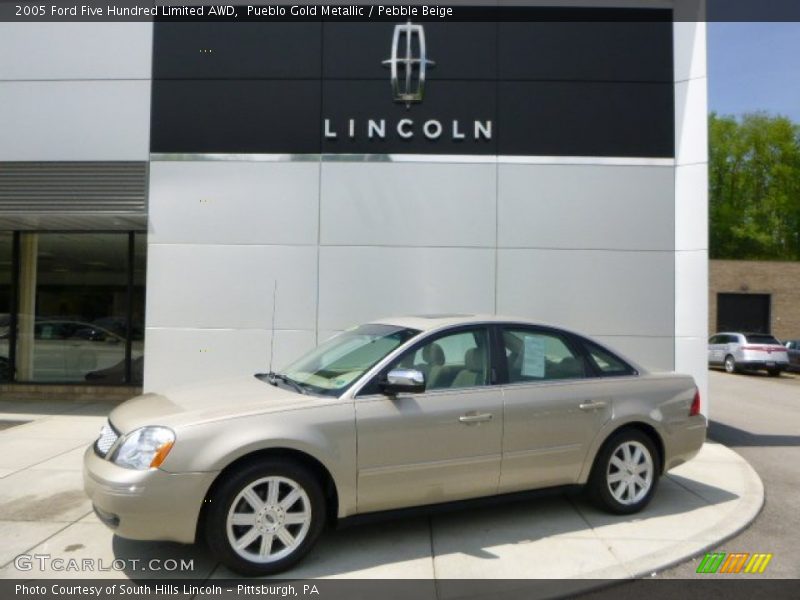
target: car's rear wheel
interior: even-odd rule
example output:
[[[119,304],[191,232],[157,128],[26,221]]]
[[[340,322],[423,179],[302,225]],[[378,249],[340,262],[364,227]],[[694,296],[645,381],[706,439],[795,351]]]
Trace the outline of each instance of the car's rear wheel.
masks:
[[[781,375],[781,370],[779,369],[768,369],[768,375],[772,377],[780,377]]]
[[[660,469],[658,455],[652,439],[644,433],[635,429],[626,429],[612,436],[604,445],[598,454],[588,484],[589,495],[597,506],[615,514],[630,514],[642,510],[650,501],[657,487]]]
[[[211,495],[206,522],[206,537],[210,548],[223,564],[242,575],[266,575],[286,570],[298,562],[313,546],[324,526],[326,512],[324,494],[313,474],[301,466],[284,460],[271,459],[251,464],[225,478]]]
[[[727,355],[724,361],[724,367],[726,372],[732,374],[737,372],[738,368],[735,360],[732,355]]]

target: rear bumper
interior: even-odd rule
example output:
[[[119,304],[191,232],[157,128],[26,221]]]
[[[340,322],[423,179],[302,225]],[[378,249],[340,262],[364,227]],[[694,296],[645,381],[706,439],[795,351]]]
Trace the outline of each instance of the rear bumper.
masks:
[[[206,493],[217,473],[168,473],[158,469],[136,470],[120,467],[99,457],[91,446],[84,453],[83,470],[84,489],[101,521],[121,537],[138,540],[160,540],[190,543],[195,540],[196,526]]]
[[[744,360],[737,363],[737,367],[743,370],[777,370],[784,371],[789,368],[789,363],[785,362],[755,360],[757,361],[749,360]]]

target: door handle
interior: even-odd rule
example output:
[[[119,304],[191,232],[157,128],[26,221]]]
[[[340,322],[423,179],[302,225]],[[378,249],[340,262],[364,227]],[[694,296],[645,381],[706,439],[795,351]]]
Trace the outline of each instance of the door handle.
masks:
[[[484,422],[492,420],[493,416],[491,413],[485,413],[481,414],[473,413],[469,413],[459,417],[459,422],[466,424],[470,424]]]
[[[603,408],[608,404],[603,401],[594,401],[592,402],[583,403],[579,404],[579,409],[586,411],[594,410]]]

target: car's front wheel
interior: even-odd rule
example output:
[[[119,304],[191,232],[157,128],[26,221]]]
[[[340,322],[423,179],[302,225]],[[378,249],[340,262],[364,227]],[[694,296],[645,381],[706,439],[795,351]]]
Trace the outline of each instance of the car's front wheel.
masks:
[[[324,494],[314,475],[302,466],[282,460],[270,459],[250,464],[225,478],[212,494],[206,520],[206,537],[210,548],[223,564],[240,574],[253,576],[277,573],[293,566],[310,550],[323,528],[326,514]]]
[[[725,359],[724,364],[725,371],[730,374],[736,373],[738,369],[735,359],[732,355],[728,355]]]
[[[642,510],[650,501],[657,487],[660,469],[657,452],[651,438],[639,430],[627,429],[612,436],[604,445],[598,454],[588,484],[589,495],[599,507],[616,514],[630,514]]]
[[[768,375],[772,377],[780,377],[782,372],[780,369],[768,369]]]

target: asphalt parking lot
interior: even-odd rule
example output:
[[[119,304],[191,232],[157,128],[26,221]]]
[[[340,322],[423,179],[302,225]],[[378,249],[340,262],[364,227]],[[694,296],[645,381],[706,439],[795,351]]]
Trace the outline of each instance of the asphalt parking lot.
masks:
[[[729,375],[720,371],[711,371],[710,376],[710,393],[711,403],[709,437],[731,448],[749,461],[764,482],[766,500],[762,512],[750,527],[739,535],[720,544],[715,550],[725,552],[774,553],[773,558],[763,576],[773,578],[800,578],[800,568],[797,537],[800,528],[800,511],[798,507],[798,485],[800,481],[800,374],[785,374],[779,378],[772,378],[762,373]],[[710,577],[696,574],[697,561],[693,560],[659,575],[666,578]]]

